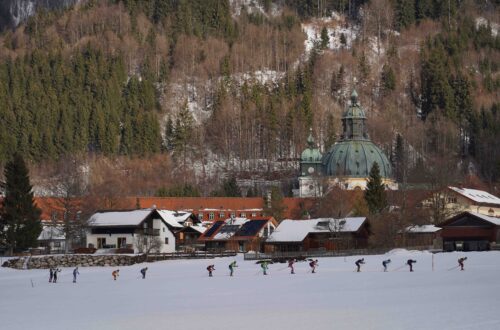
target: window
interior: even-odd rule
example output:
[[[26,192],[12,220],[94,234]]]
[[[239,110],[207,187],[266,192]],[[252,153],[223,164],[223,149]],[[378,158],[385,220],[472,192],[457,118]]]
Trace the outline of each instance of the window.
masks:
[[[165,244],[168,245],[169,243],[169,238],[167,237],[165,237]]]
[[[118,237],[117,240],[117,247],[120,248],[125,248],[126,246],[126,237]]]
[[[215,215],[214,214],[212,211],[210,214],[209,212],[209,220],[214,220]]]
[[[223,219],[225,217],[225,213],[224,212],[220,212],[219,214],[219,218]]]
[[[203,220],[203,213],[199,213],[198,216],[199,220]]]
[[[165,227],[161,228],[163,229],[163,232],[165,232]]]
[[[251,214],[252,217],[256,217],[257,215],[258,214],[254,212],[252,213]]]
[[[55,248],[60,248],[61,246],[61,242],[54,242],[53,245]]]
[[[242,213],[241,212],[240,217],[245,218],[246,218],[246,213]]]
[[[104,248],[104,247],[106,244],[106,238],[97,238],[97,247],[98,249],[103,248]]]
[[[231,219],[232,218],[236,217],[236,213],[235,212],[231,212],[230,217],[231,215]]]

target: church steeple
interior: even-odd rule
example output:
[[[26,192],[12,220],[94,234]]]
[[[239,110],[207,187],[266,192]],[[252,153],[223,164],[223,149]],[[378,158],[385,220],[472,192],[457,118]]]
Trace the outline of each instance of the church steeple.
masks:
[[[308,137],[307,140],[308,147],[309,149],[313,149],[315,147],[315,143],[314,138],[312,133],[313,133],[312,127],[311,129],[310,127],[310,132]]]
[[[357,91],[353,90],[351,97],[351,102],[344,114],[342,118],[343,131],[342,140],[367,140],[368,136],[366,128],[366,118],[365,113],[359,102]]]

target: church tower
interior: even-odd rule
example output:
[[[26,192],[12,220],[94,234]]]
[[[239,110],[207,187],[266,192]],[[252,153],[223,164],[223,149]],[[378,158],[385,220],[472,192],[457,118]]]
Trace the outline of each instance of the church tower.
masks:
[[[307,148],[302,152],[300,162],[299,192],[299,197],[312,197],[321,196],[322,190],[320,179],[322,175],[322,155],[314,140],[311,127],[307,142]]]

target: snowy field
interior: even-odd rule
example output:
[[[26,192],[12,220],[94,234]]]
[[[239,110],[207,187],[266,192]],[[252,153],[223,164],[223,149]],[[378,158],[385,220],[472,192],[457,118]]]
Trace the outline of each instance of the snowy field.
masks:
[[[57,284],[48,283],[48,270],[24,270],[0,269],[0,329],[200,329],[468,329],[500,329],[500,252],[466,253],[441,253],[434,256],[435,271],[432,271],[432,254],[424,252],[410,252],[398,250],[386,255],[367,256],[361,273],[354,273],[354,261],[359,257],[335,258],[320,258],[317,274],[311,274],[307,262],[296,263],[296,275],[291,275],[285,264],[270,264],[269,276],[263,276],[255,262],[244,262],[240,256],[236,258],[239,264],[234,277],[229,277],[227,265],[234,259],[192,260],[167,261],[147,264],[149,269],[146,280],[139,279],[139,270],[144,264],[120,268],[120,277],[114,282],[111,276],[112,268],[81,268],[77,284],[72,283],[71,268],[62,269]],[[417,260],[414,273],[410,273],[407,267],[397,270],[409,258]],[[459,271],[456,267],[459,256],[468,256],[464,271]],[[388,273],[383,273],[381,262],[385,258],[392,258]],[[206,266],[213,262],[216,268],[213,279],[207,276]]]

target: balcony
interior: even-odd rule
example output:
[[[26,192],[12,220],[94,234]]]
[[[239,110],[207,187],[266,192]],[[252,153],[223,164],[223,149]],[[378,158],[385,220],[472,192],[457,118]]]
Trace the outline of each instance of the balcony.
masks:
[[[149,236],[160,236],[160,229],[150,228],[145,228],[138,230],[138,234],[140,235]]]

